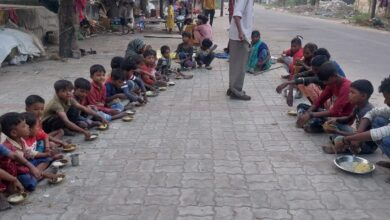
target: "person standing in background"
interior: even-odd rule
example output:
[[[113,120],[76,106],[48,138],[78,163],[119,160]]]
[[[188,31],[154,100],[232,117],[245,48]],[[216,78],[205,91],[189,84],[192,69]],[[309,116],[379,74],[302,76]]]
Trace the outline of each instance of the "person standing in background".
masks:
[[[217,0],[202,0],[202,6],[204,15],[208,18],[209,18],[209,23],[212,27],[213,23],[213,19],[215,15],[215,1]]]
[[[254,0],[236,0],[234,9],[233,18],[230,26],[229,33],[229,38],[230,60],[234,60],[234,62],[229,62],[229,88],[226,94],[231,97],[229,98],[249,101],[252,98],[243,91],[243,87],[246,69],[246,63],[247,65],[250,49],[250,40],[252,31],[253,21],[253,12]]]

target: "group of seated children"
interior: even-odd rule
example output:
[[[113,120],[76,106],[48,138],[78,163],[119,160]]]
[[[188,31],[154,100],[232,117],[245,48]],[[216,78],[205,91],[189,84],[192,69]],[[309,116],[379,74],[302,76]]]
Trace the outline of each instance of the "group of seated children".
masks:
[[[135,112],[134,108],[148,103],[148,93],[152,92],[157,95],[162,88],[174,84],[170,79],[171,75],[178,79],[191,79],[192,75],[182,73],[171,68],[170,48],[166,46],[161,47],[162,56],[157,62],[156,52],[141,41],[129,42],[137,49],[135,54],[130,52],[128,57],[114,57],[111,61],[111,74],[106,77],[106,69],[101,65],[97,64],[90,66],[90,80],[83,78],[77,78],[73,83],[67,80],[59,80],[54,83],[54,89],[55,93],[51,100],[45,105],[45,100],[37,95],[29,95],[25,101],[25,113],[9,112],[0,117],[1,131],[6,137],[0,148],[0,191],[8,194],[26,190],[31,192],[36,188],[38,181],[44,178],[55,181],[61,174],[57,174],[48,168],[52,162],[63,157],[59,152],[59,148],[68,146],[70,142],[62,140],[64,135],[73,136],[75,132],[83,134],[86,141],[91,141],[97,138],[97,134],[93,134],[88,130],[93,127],[108,128],[108,124],[111,120],[130,118]],[[0,204],[7,203],[2,194]],[[6,204],[5,208],[10,208]]]
[[[346,78],[345,74],[340,67],[335,61],[330,60],[330,53],[324,48],[318,48],[314,43],[308,43],[302,49],[301,37],[296,37],[291,42],[291,48],[283,53],[281,58],[278,61],[286,65],[289,74],[286,78],[290,80],[283,83],[276,88],[276,92],[280,93],[288,86],[287,92],[291,95],[293,89],[297,89],[301,93],[307,98],[310,104],[301,103],[297,105],[297,127],[302,128],[309,133],[315,133],[326,132],[331,134],[329,146],[323,146],[323,152],[331,154],[336,153],[371,154],[379,147],[389,158],[390,156],[390,77],[383,80],[379,88],[379,92],[383,94],[387,107],[380,108],[376,108],[368,101],[375,90],[370,81],[363,79],[351,82]],[[381,161],[376,164],[390,168],[390,162]],[[292,99],[288,97],[287,100],[288,105],[292,106]],[[355,122],[355,128],[351,127]]]

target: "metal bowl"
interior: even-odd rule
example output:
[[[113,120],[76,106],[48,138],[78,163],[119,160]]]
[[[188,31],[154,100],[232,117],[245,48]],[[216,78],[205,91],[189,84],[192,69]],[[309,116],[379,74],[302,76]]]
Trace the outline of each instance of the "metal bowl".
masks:
[[[341,155],[343,156],[339,156],[335,159],[334,160],[334,164],[339,168],[344,171],[355,174],[367,174],[373,172],[375,169],[375,165],[368,160],[361,157],[359,157],[351,155]],[[355,166],[359,165],[361,164],[364,166],[368,165],[369,168],[367,170],[361,171],[357,170]]]

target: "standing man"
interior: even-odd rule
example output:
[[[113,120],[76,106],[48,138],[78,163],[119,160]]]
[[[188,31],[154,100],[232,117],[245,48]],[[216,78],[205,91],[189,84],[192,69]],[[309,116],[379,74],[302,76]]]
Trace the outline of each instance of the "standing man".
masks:
[[[229,37],[229,49],[230,53],[229,72],[229,88],[226,94],[233,99],[237,99],[249,101],[252,98],[243,91],[244,77],[245,79],[246,66],[249,55],[250,49],[250,39],[252,31],[253,19],[253,12],[254,0],[236,0],[234,9],[233,18],[230,26]]]
[[[213,19],[215,15],[215,1],[217,0],[202,0],[202,2],[203,12],[206,17],[209,18],[209,23],[212,27],[213,21]]]

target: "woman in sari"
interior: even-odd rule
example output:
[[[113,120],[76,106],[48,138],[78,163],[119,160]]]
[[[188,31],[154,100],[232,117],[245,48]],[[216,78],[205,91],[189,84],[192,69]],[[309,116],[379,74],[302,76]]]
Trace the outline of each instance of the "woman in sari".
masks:
[[[129,42],[125,55],[125,58],[133,60],[134,59],[140,55],[142,55],[145,50],[150,46],[147,46],[143,41],[143,40],[137,38]]]
[[[253,31],[251,36],[252,42],[252,46],[250,55],[248,61],[247,68],[247,72],[252,73],[256,72],[257,71],[263,71],[269,69],[271,66],[271,59],[269,49],[267,45],[261,40],[260,32],[258,31]]]

